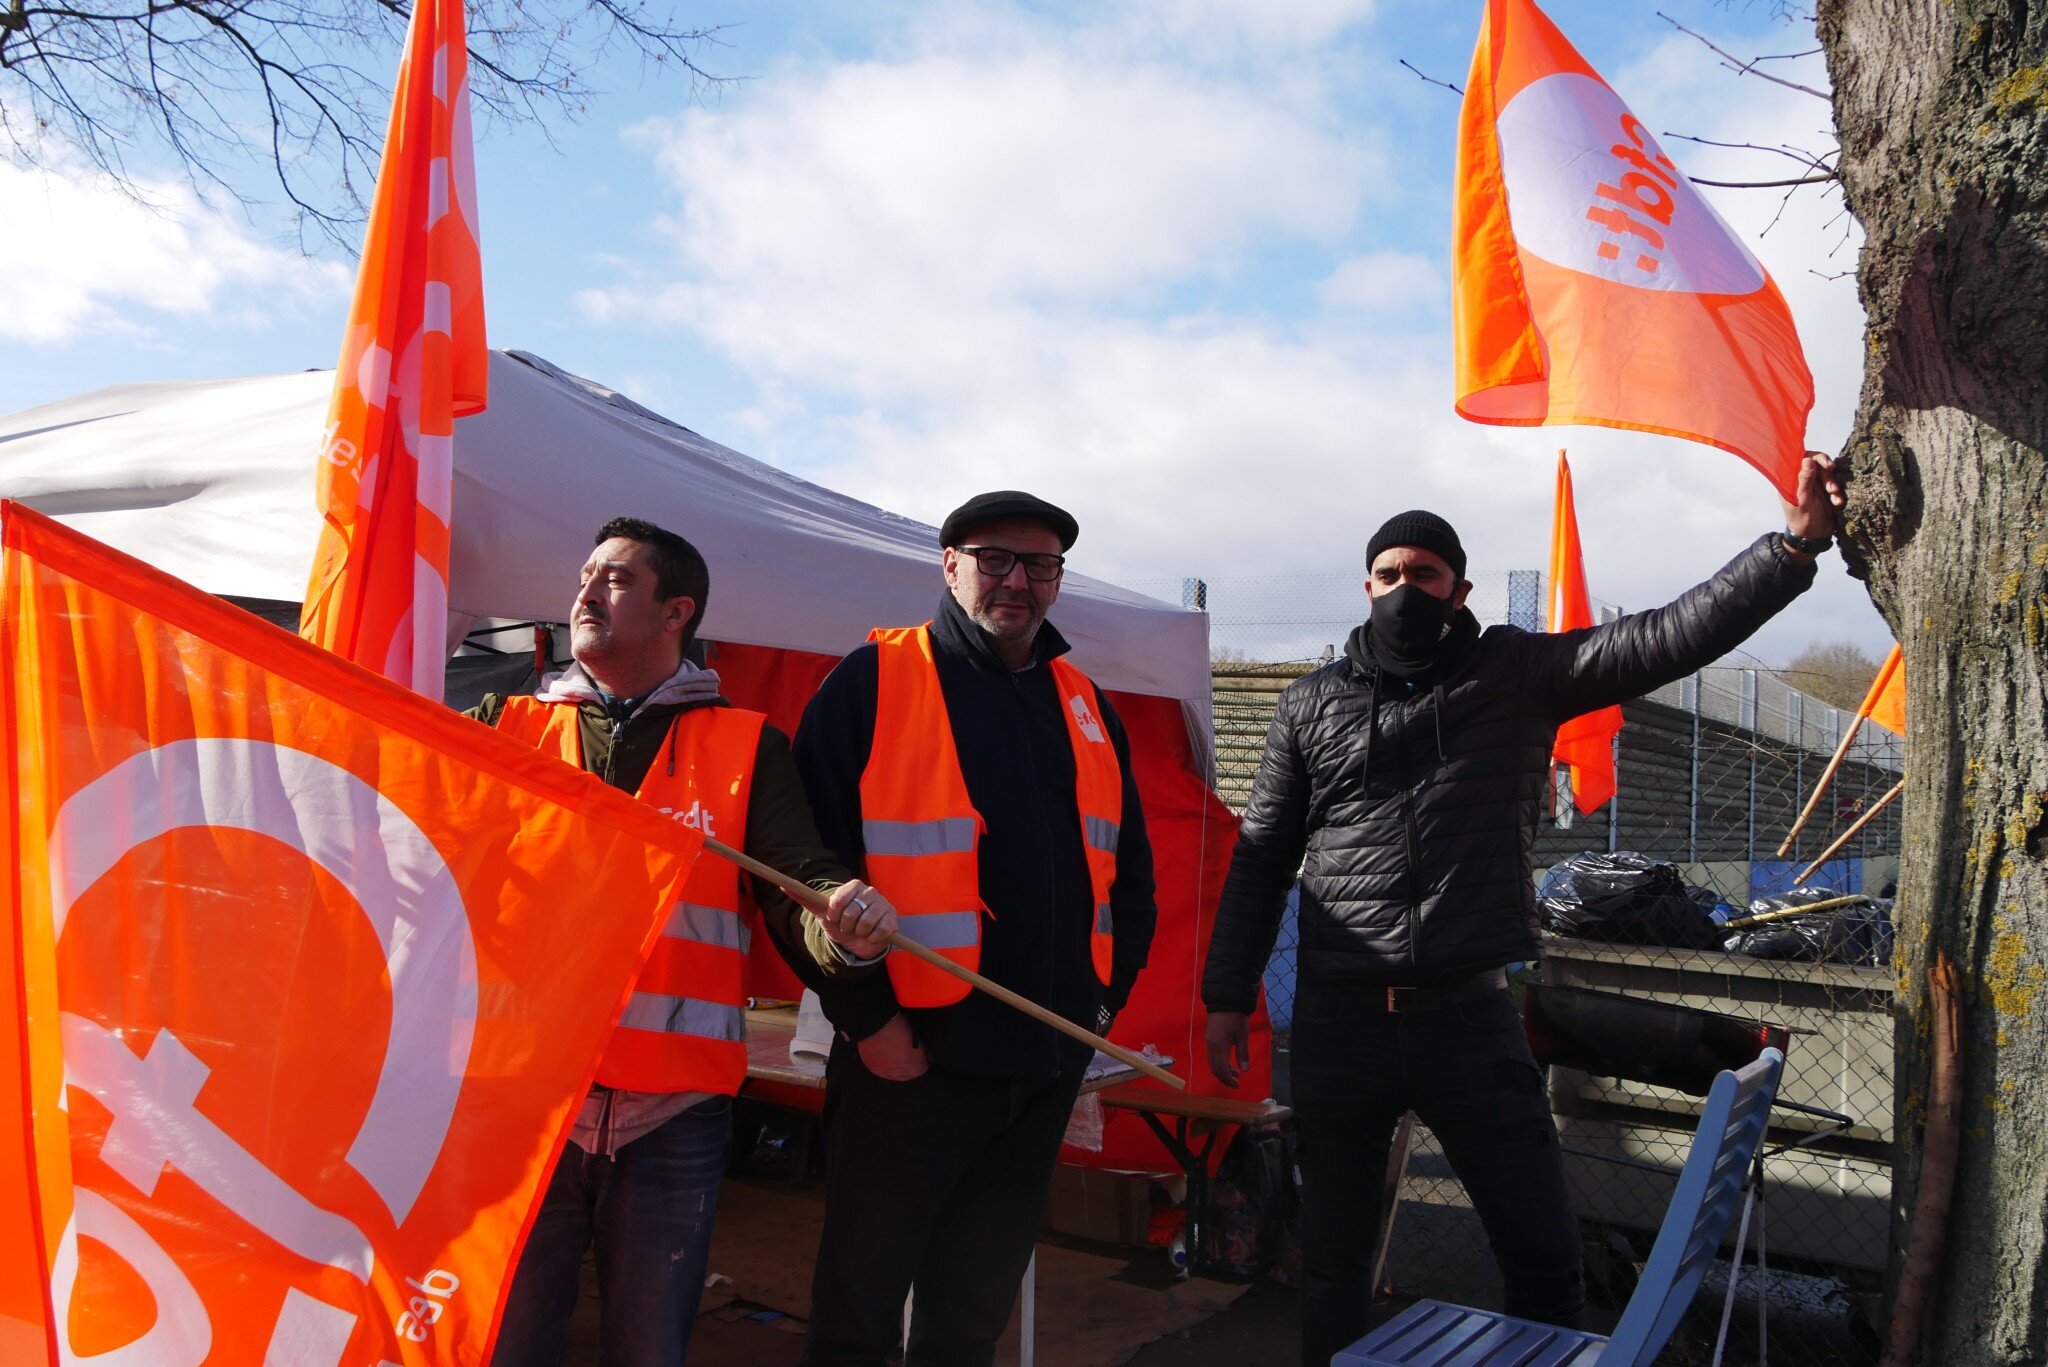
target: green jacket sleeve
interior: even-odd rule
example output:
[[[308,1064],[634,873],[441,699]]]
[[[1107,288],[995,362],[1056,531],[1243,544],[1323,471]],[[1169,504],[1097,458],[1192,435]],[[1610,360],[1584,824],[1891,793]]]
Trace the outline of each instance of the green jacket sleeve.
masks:
[[[822,843],[786,736],[773,726],[763,725],[748,802],[745,854],[826,894],[854,877]],[[764,924],[783,958],[806,986],[818,991],[823,980],[843,981],[871,974],[882,960],[854,963],[828,936],[820,923],[789,896],[758,877],[752,887]]]

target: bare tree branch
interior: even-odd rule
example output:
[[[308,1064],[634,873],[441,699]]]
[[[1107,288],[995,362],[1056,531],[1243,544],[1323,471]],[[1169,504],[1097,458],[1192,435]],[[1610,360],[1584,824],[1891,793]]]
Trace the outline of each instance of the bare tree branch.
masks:
[[[1776,188],[1837,181],[1839,177],[1832,171],[1798,178],[1762,181],[1733,182],[1713,180],[1696,177],[1687,177],[1693,184],[1722,188]]]
[[[87,166],[139,202],[150,203],[149,181],[129,167],[146,150],[166,153],[185,183],[204,199],[223,194],[250,208],[273,198],[291,206],[303,241],[308,231],[352,251],[378,164],[391,78],[411,14],[411,0],[107,0],[0,0],[0,154],[22,164]],[[470,0],[471,98],[481,122],[539,123],[582,114],[593,94],[590,75],[613,51],[637,51],[648,69],[683,72],[693,95],[724,80],[698,65],[698,52],[719,45],[718,29],[682,27],[644,0]]]
[[[1397,59],[1401,65],[1409,70],[1426,83],[1439,86],[1462,96],[1463,92],[1459,86],[1427,75],[1404,58]]]
[[[1833,172],[1833,164],[1822,158],[1787,144],[1772,147],[1751,143],[1734,143],[1665,131],[1661,136],[1691,142],[1697,144],[1730,149],[1759,151],[1787,157],[1800,162],[1818,171]]]
[[[1829,102],[1830,97],[1826,92],[1759,70],[1758,65],[1761,61],[1785,59],[1803,54],[1779,54],[1775,56],[1752,58],[1747,61],[1737,58],[1702,35],[1684,26],[1670,16],[1660,11],[1656,14],[1681,33],[1693,38],[1723,59],[1723,64],[1738,74],[1752,74],[1771,82]]]

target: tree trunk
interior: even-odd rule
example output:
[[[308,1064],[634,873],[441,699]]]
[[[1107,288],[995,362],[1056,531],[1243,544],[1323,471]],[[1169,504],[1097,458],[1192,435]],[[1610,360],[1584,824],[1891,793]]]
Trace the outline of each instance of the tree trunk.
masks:
[[[1962,976],[1963,1127],[1950,1232],[1921,1361],[1959,1365],[2048,1362],[2048,817],[2048,673],[2042,636],[2048,625],[2048,148],[2048,5],[2017,0],[1821,0],[1817,23],[1832,75],[1845,195],[1867,236],[1857,275],[1868,318],[1865,385],[1846,455],[1852,479],[1844,549],[1902,642],[1909,694],[1903,855],[1898,900],[1898,1160],[1893,1200],[1894,1266],[1917,1181],[1930,1049],[1927,967],[1940,949]]]

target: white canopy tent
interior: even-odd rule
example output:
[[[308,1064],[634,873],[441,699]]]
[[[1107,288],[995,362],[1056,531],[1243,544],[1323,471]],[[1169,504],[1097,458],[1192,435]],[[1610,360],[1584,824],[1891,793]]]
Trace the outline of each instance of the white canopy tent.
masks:
[[[929,617],[940,590],[935,529],[819,487],[705,439],[606,388],[522,352],[493,352],[489,409],[457,427],[450,643],[481,618],[558,621],[565,617],[593,531],[612,515],[640,515],[686,534],[707,555],[713,585],[702,630],[706,639],[840,655],[862,642],[870,626],[911,624]],[[297,602],[303,595],[318,531],[313,492],[314,457],[333,381],[329,370],[266,377],[114,386],[0,418],[0,495],[25,503],[201,588],[225,595]],[[1078,575],[1068,575],[1052,618],[1073,644],[1075,662],[1107,689],[1181,699],[1205,753],[1210,687],[1206,616]]]
[[[704,551],[713,576],[703,631],[735,702],[767,712],[789,731],[823,669],[864,640],[870,627],[925,621],[942,593],[935,529],[819,487],[711,442],[606,389],[523,353],[492,353],[489,408],[456,431],[450,647],[481,621],[560,622],[597,526],[620,513],[644,517],[684,533]],[[202,589],[242,600],[295,604],[303,594],[319,529],[312,482],[333,376],[322,371],[264,377],[119,385],[0,418],[0,498],[17,500]],[[1210,786],[1208,617],[1088,578],[1069,574],[1051,617],[1073,644],[1075,661],[1120,701],[1159,876],[1160,916],[1148,967],[1119,1020],[1125,1041],[1153,1041],[1175,1058],[1199,1057],[1204,1023],[1197,985],[1237,823]],[[1134,1116],[1108,1127],[1098,1164],[1135,1169],[1169,1161]],[[796,990],[764,935],[749,963],[766,992]],[[1198,1074],[1198,1093],[1221,1087]]]

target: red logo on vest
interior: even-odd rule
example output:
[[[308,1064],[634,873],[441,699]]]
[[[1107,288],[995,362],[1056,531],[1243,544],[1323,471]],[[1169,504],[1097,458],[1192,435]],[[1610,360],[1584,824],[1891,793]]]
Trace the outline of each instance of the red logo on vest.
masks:
[[[1092,743],[1103,743],[1106,738],[1099,722],[1088,703],[1082,695],[1077,693],[1068,697],[1068,705],[1083,736]]]

